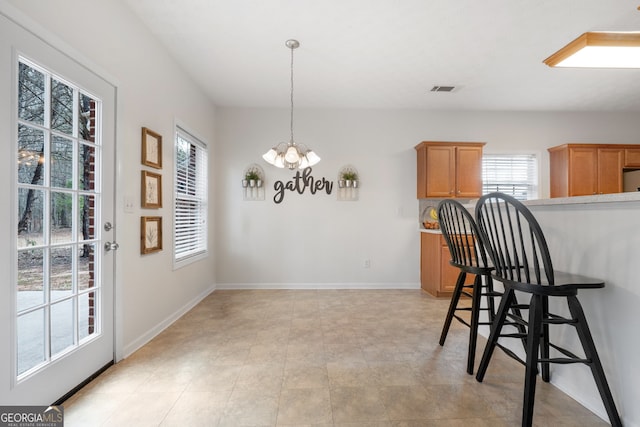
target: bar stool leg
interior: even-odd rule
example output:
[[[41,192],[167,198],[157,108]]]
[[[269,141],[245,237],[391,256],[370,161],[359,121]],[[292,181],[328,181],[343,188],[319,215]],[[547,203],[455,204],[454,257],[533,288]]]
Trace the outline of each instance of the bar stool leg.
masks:
[[[470,335],[468,351],[467,370],[467,374],[473,375],[474,366],[477,341],[477,336],[480,308],[480,301],[482,290],[482,279],[480,275],[476,275],[474,279],[471,316],[470,329]]]
[[[567,299],[570,312],[573,318],[577,319],[576,329],[587,359],[591,360],[590,367],[595,381],[612,426],[615,427],[621,427],[622,423],[618,413],[600,360],[582,308],[576,296],[568,296]]]
[[[526,364],[524,394],[522,422],[522,427],[532,427],[533,412],[535,400],[535,395],[538,359],[538,354],[542,329],[542,325],[543,297],[539,295],[532,295],[529,310],[529,327],[527,339],[526,356]]]
[[[439,343],[442,347],[444,344],[453,318],[461,295],[466,277],[466,272],[461,271],[458,277],[450,303],[447,315],[444,323]]]
[[[502,329],[507,313],[515,295],[513,289],[507,288],[502,296],[496,316],[492,325],[489,337],[486,345],[483,354],[478,370],[476,374],[476,379],[478,382],[482,382],[488,366]]]
[[[496,314],[496,310],[494,298],[494,292],[495,292],[493,284],[493,280],[491,276],[485,276],[486,284],[486,291],[489,295],[487,298],[488,316],[490,324],[493,324]]]
[[[542,323],[542,329],[540,345],[540,358],[545,360],[549,359],[550,355],[549,344],[549,323]],[[548,382],[550,381],[550,362],[541,362],[542,373],[542,377],[543,381]],[[541,297],[542,309],[542,318],[544,319],[548,318],[549,314],[548,297],[546,296]]]

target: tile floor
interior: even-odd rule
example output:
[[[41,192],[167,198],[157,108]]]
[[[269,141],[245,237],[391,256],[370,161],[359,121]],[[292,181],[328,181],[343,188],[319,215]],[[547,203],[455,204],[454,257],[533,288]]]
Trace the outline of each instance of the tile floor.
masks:
[[[444,348],[437,344],[448,301],[431,297],[419,290],[263,290],[259,291],[216,291],[139,351],[109,369],[64,404],[66,426],[221,426],[339,426],[404,427],[427,426],[520,426],[523,367],[498,350],[482,384],[465,372],[468,329],[455,321]],[[604,426],[608,425],[582,406],[549,384],[538,381],[534,422],[535,426]],[[485,341],[480,338],[478,360]]]

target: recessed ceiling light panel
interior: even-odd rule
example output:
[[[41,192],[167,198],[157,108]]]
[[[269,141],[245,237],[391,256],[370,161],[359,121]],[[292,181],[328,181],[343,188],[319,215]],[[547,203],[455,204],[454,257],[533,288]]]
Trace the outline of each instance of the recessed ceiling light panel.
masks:
[[[543,61],[547,65],[551,67],[601,68],[640,68],[640,32],[619,32],[615,33],[599,32],[586,32]]]

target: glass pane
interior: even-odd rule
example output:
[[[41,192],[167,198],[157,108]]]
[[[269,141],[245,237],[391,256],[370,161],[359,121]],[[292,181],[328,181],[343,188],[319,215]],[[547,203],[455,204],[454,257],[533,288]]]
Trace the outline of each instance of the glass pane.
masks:
[[[190,144],[185,140],[178,136],[176,142],[176,159],[175,163],[176,171],[176,192],[183,194],[188,194],[187,186],[190,151]]]
[[[21,188],[18,191],[18,229],[17,244],[18,248],[22,248],[44,244],[43,225],[44,212],[43,210],[44,192],[40,190]]]
[[[19,312],[27,308],[39,305],[44,303],[44,253],[42,249],[33,249],[18,252],[17,297],[17,311]]]
[[[78,254],[78,291],[82,291],[96,286],[95,281],[95,244],[85,244],[80,246]]]
[[[44,125],[45,88],[45,75],[26,64],[20,63],[19,68],[18,106],[18,117],[23,120],[35,123],[40,125]]]
[[[97,313],[98,305],[98,300],[97,296],[99,292],[97,291],[92,291],[87,293],[81,294],[78,296],[79,310],[79,320],[78,318],[79,326],[79,339],[81,340],[97,332],[98,317]]]
[[[51,192],[51,210],[50,215],[51,239],[51,243],[61,243],[73,241],[72,229],[73,213],[72,207],[73,203],[73,197],[71,193]]]
[[[51,300],[57,300],[63,297],[70,295],[72,291],[72,265],[73,261],[72,256],[72,249],[69,245],[68,247],[51,248],[50,253],[50,285]]]
[[[82,190],[95,190],[95,147],[84,144],[80,144],[79,151],[78,177],[79,183],[78,189]]]
[[[91,195],[84,195],[79,195],[78,224],[78,241],[95,239],[95,226],[94,222],[95,196]]]
[[[96,122],[96,111],[97,103],[95,100],[84,94],[80,94],[79,99],[79,118],[78,120],[79,132],[78,136],[86,141],[95,142]]]
[[[40,309],[33,312],[22,315],[17,318],[17,361],[18,375],[22,374],[45,360],[45,313],[44,309]]]
[[[59,136],[53,136],[51,144],[51,175],[50,179],[52,187],[67,188],[72,188],[73,178],[73,141]]]
[[[52,80],[51,85],[51,129],[56,130],[71,135],[73,132],[73,89],[70,87],[56,80]]]
[[[27,126],[21,125],[18,128],[18,183],[37,185],[42,185],[44,181],[45,166],[44,157],[44,131]]]
[[[74,299],[70,299],[51,305],[51,355],[53,356],[74,345],[74,310],[73,303]]]

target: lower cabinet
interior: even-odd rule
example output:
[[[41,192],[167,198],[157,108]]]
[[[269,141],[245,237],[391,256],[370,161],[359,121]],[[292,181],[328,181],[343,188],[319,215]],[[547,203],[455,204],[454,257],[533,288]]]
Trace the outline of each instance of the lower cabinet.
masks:
[[[450,253],[445,240],[441,233],[435,233],[421,232],[421,287],[427,292],[437,297],[450,296],[453,292],[460,270],[450,265],[449,262],[451,258]],[[474,275],[468,274],[465,282],[469,284],[473,283]]]

